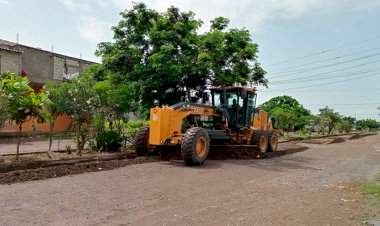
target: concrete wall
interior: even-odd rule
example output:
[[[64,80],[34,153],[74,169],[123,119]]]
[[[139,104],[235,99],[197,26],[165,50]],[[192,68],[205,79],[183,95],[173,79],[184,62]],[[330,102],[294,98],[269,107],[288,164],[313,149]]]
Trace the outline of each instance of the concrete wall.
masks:
[[[85,68],[93,63],[87,61],[42,50],[29,47],[22,46],[21,48],[23,52],[22,54],[23,68],[25,69],[30,82],[40,84],[42,85],[48,82],[57,83],[63,81],[65,77],[71,78],[83,73]]]
[[[53,72],[53,57],[51,53],[32,48],[26,48],[22,48],[23,68],[26,72],[28,78],[31,82],[40,84],[44,84],[48,82],[57,82],[52,78]]]
[[[22,66],[22,56],[20,52],[16,52],[2,49],[0,49],[0,73],[3,73],[7,71],[10,71],[16,74],[21,74]]]
[[[22,132],[49,132],[50,130],[50,123],[38,123],[36,119],[33,119],[23,124]],[[54,127],[54,132],[63,132],[72,131],[72,122],[71,118],[65,115],[62,115],[57,117]],[[6,125],[0,129],[1,132],[18,132],[18,125]]]

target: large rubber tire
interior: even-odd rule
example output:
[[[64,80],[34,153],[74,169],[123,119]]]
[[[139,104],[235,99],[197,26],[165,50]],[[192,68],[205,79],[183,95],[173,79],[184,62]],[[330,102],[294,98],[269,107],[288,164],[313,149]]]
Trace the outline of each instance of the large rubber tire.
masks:
[[[147,156],[147,155],[149,151],[149,126],[145,126],[141,127],[136,136],[135,143],[135,150],[138,156]]]
[[[256,145],[255,149],[263,153],[267,152],[268,146],[268,136],[266,132],[262,132],[256,131],[258,132],[254,132],[251,144]]]
[[[198,165],[202,165],[203,163],[206,159],[209,152],[209,148],[210,140],[208,135],[206,131],[202,128],[197,127],[193,127],[193,128],[188,129],[185,135],[181,144],[181,153],[186,165],[191,166]]]
[[[278,137],[277,133],[273,132],[270,132],[268,135],[268,147],[267,151],[270,152],[272,152],[277,151],[278,145]]]

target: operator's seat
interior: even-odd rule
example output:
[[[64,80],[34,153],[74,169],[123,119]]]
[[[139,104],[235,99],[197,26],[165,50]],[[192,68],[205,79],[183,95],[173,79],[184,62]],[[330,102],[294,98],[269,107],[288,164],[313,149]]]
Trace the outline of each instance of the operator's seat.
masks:
[[[237,123],[237,110],[231,107],[228,107],[227,109],[229,116],[228,120],[229,124],[231,127],[232,128],[236,127]]]

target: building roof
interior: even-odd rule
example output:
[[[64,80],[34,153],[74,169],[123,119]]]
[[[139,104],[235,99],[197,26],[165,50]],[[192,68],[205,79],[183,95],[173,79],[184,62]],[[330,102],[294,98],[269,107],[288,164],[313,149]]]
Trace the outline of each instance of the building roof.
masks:
[[[19,44],[12,42],[1,39],[0,40],[0,45],[12,46],[16,46]]]
[[[20,44],[19,44],[12,42],[6,40],[0,39],[0,49],[7,50],[9,51],[23,53],[22,48],[28,48],[33,49],[44,52],[49,52],[55,55],[56,56],[66,57],[69,58],[82,61],[83,62],[85,62],[93,64],[97,64],[98,63],[87,60],[82,59],[75,57],[65,55],[57,53],[55,53],[50,51],[44,50],[40,48],[33,47]]]
[[[227,86],[225,87],[226,91],[239,91],[244,90],[250,92],[256,92],[256,88],[247,87],[245,86],[239,87],[231,86]],[[214,88],[212,88],[209,90],[216,91],[223,91],[223,87],[218,87]]]
[[[0,40],[0,49],[5,50],[11,51],[14,52],[22,53],[22,52],[18,46],[18,44],[13,42],[8,41],[1,39]]]

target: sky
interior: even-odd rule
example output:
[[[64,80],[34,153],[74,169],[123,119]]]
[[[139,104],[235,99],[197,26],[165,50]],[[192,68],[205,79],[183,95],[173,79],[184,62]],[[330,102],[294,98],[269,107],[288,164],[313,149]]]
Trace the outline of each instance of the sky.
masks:
[[[258,87],[258,104],[280,95],[288,95],[296,99],[305,107],[317,114],[320,107],[328,106],[344,115],[359,118],[374,118],[380,121],[377,108],[380,103],[380,0],[246,0],[233,1],[225,0],[143,0],[148,6],[161,12],[173,5],[184,11],[193,11],[205,24],[199,32],[208,30],[209,21],[216,17],[221,16],[230,18],[230,28],[247,28],[251,33],[253,41],[259,45],[258,60],[266,71],[270,88]],[[126,0],[0,0],[0,38],[15,42],[18,33],[20,43],[31,46],[64,54],[97,62],[102,61],[94,55],[98,43],[104,41],[112,41],[113,33],[111,29],[120,19],[119,13],[132,7],[132,1]]]

